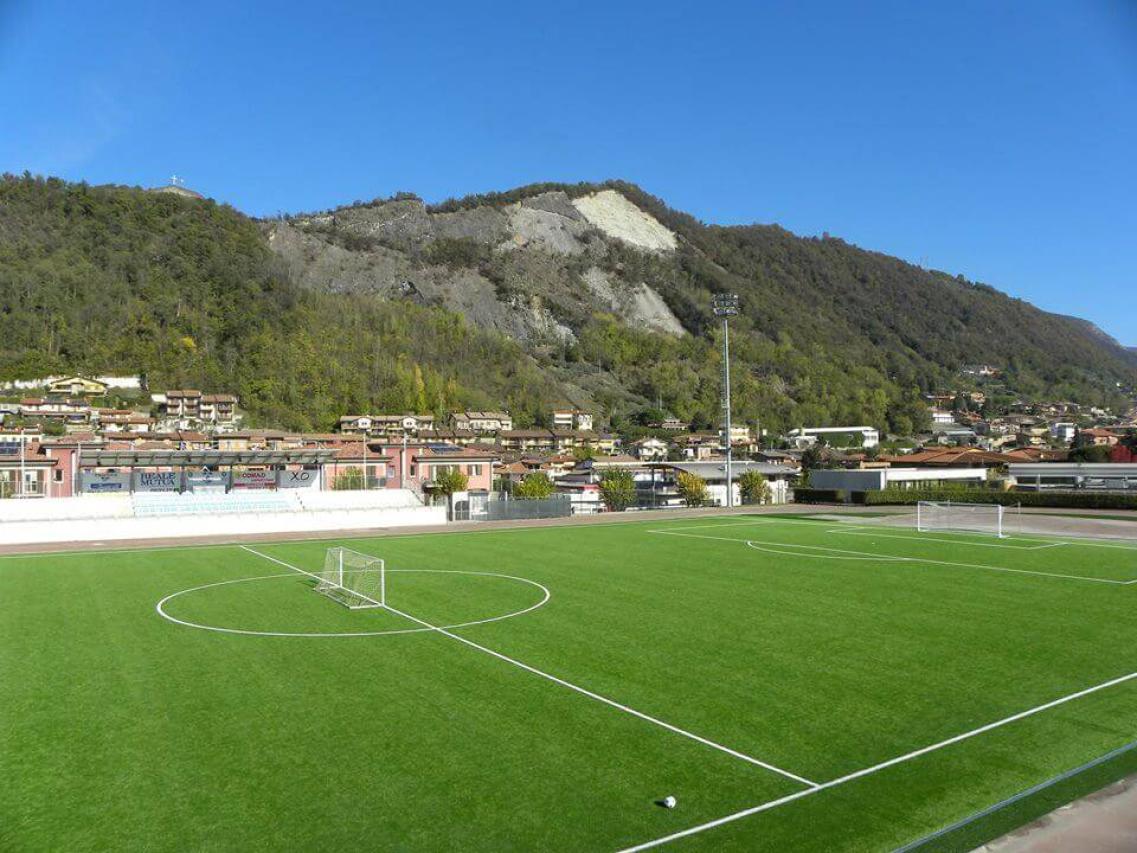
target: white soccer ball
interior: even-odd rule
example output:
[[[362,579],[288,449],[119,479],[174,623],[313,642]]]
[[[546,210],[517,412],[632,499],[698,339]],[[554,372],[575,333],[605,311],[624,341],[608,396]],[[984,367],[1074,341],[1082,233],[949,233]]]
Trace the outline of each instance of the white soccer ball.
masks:
[[[663,799],[663,804],[666,808],[670,809],[675,808],[677,804],[677,800],[675,796],[669,795]]]

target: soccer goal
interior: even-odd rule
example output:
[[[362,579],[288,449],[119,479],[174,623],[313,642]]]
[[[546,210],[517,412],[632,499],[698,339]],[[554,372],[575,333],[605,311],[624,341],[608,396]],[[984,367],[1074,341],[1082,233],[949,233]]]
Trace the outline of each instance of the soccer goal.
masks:
[[[349,609],[358,609],[382,607],[386,605],[386,577],[384,560],[340,547],[335,547],[327,549],[323,570],[316,575],[318,581],[315,590]]]
[[[1004,525],[1005,507],[998,504],[980,504],[920,501],[917,505],[917,531],[922,532],[940,531],[984,533],[1002,538],[1006,536]]]

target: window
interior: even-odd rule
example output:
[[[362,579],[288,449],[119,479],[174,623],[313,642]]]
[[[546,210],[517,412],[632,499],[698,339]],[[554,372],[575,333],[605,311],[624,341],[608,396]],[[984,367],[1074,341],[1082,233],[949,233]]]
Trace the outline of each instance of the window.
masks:
[[[61,470],[57,469],[53,471],[53,476],[54,482],[58,483],[62,483],[64,479],[63,474],[65,473]]]
[[[479,464],[472,464],[468,466],[468,472],[469,476],[474,477],[481,476],[482,470],[481,472],[482,466]]]

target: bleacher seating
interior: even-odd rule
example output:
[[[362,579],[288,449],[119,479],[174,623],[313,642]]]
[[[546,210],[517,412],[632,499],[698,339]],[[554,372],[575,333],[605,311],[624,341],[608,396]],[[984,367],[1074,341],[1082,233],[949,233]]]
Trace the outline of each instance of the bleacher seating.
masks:
[[[175,493],[145,492],[129,495],[90,495],[68,498],[0,500],[0,544],[101,542],[114,540],[171,539],[186,537],[222,537],[301,532],[324,533],[342,530],[445,524],[448,516],[445,506],[425,506],[413,492],[393,489],[358,492],[323,492],[308,489],[276,491]]]

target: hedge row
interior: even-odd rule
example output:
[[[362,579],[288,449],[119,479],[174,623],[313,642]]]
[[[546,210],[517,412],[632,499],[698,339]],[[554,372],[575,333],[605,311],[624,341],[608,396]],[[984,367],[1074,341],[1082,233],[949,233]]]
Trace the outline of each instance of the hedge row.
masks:
[[[933,488],[911,490],[891,489],[863,493],[863,503],[870,505],[908,505],[923,501],[950,501],[964,503],[998,503],[1008,506],[1020,504],[1025,507],[1045,507],[1099,509],[1128,509],[1137,510],[1137,494],[1087,491],[1046,491],[1036,492]]]
[[[852,503],[872,506],[893,505],[913,505],[921,501],[949,501],[963,503],[996,503],[1029,507],[1079,508],[1090,509],[1124,509],[1137,510],[1137,494],[1085,491],[1045,491],[1041,492],[999,491],[987,489],[949,487],[920,489],[890,489],[862,492],[827,489],[794,489],[795,501],[801,503]]]

